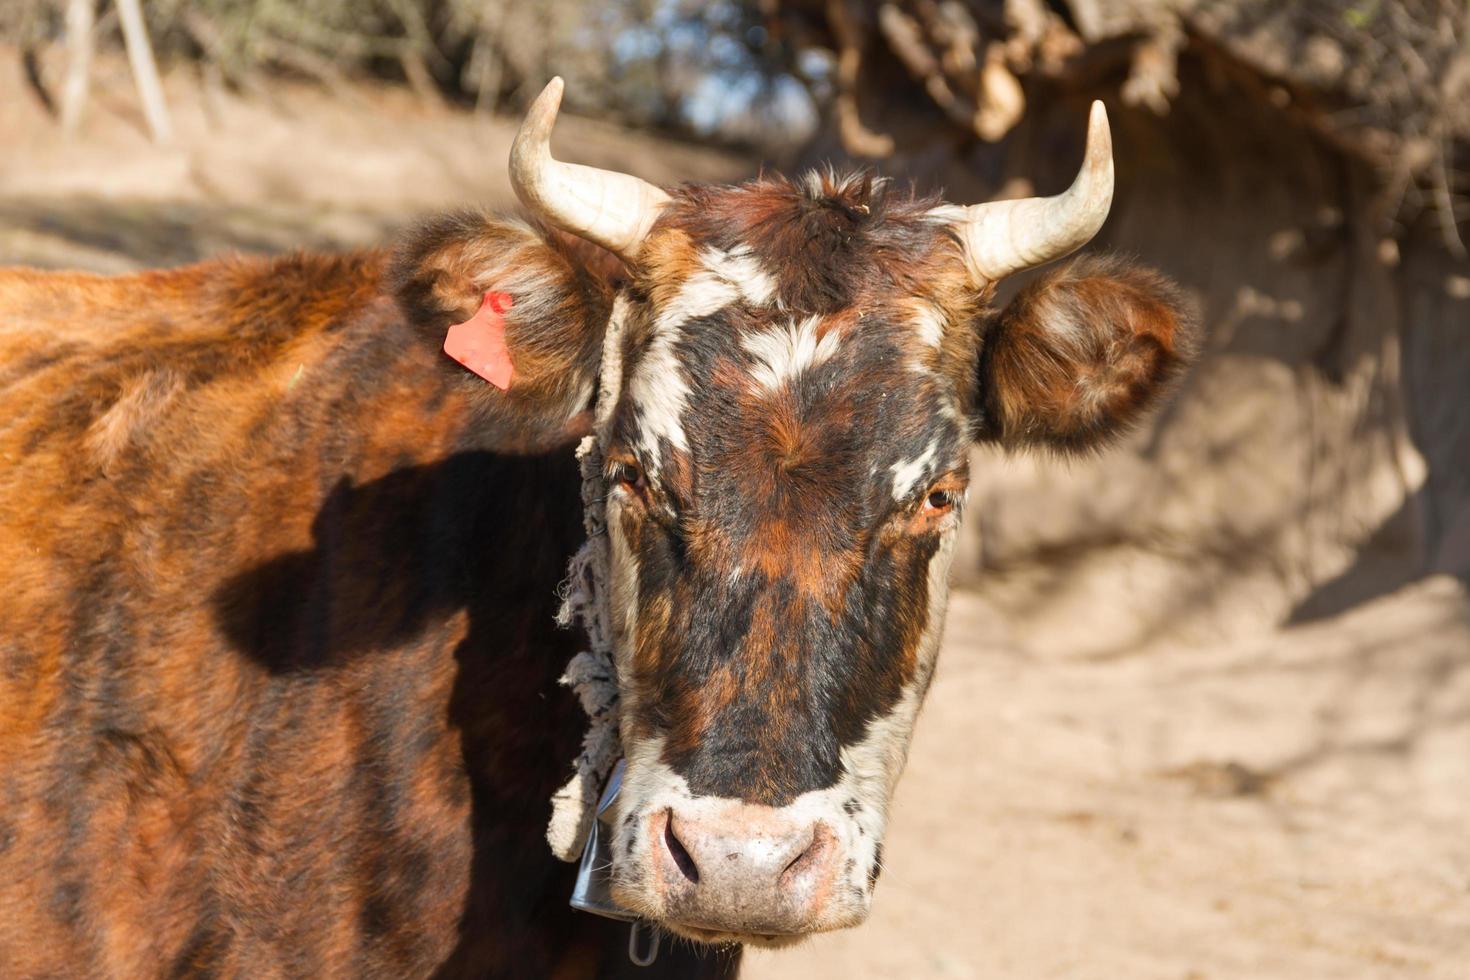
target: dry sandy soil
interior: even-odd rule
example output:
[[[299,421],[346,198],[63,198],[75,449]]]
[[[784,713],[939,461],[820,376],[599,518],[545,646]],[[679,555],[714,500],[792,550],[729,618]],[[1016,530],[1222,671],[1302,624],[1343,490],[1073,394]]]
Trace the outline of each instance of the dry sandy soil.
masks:
[[[1435,578],[1327,622],[1211,648],[1161,648],[1114,660],[1025,650],[981,595],[960,593],[951,608],[946,648],[897,798],[872,920],[859,931],[817,938],[791,952],[753,956],[748,974],[759,977],[1266,978],[1470,977],[1470,605],[1458,582]]]
[[[1431,577],[1314,624],[1195,643],[1161,641],[1120,655],[1090,653],[1088,617],[1033,632],[1006,601],[1003,579],[955,595],[941,667],[897,799],[873,919],[859,930],[814,939],[793,951],[749,956],[751,977],[1270,978],[1470,977],[1470,602],[1458,580]],[[186,261],[223,250],[331,246],[377,240],[413,215],[438,206],[507,202],[504,161],[512,124],[423,106],[400,92],[356,89],[345,102],[308,89],[275,88],[268,99],[247,101],[172,77],[169,88],[181,136],[172,149],[147,144],[120,65],[103,63],[104,92],[79,141],[63,141],[8,56],[0,60],[0,261],[113,270]],[[749,161],[631,135],[593,122],[568,119],[558,140],[571,156],[665,181],[733,178],[750,171]],[[1110,588],[1126,597],[1130,583],[1121,572]]]

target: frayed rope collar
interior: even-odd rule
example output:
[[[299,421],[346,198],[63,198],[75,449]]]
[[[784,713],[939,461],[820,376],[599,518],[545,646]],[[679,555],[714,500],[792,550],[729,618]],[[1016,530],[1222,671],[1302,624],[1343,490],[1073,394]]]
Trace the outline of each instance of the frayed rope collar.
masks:
[[[580,464],[582,505],[587,540],[573,557],[562,590],[557,622],[564,627],[579,625],[587,636],[588,648],[572,658],[559,682],[573,690],[590,720],[569,780],[553,794],[547,840],[555,856],[567,862],[577,862],[592,828],[600,795],[614,766],[623,754],[620,732],[620,693],[613,651],[613,634],[610,607],[610,549],[606,515],[607,487],[602,453],[621,385],[622,333],[628,307],[624,296],[614,300],[604,340],[593,432],[580,442],[576,454]]]
[[[587,539],[571,561],[556,622],[564,628],[579,624],[588,638],[588,648],[572,658],[559,682],[573,690],[589,720],[571,778],[552,796],[552,812],[546,838],[556,856],[564,861],[577,862],[589,834],[602,789],[616,761],[622,756],[619,722],[620,693],[612,652],[612,627],[608,604],[609,552],[605,506],[606,489],[601,448],[596,435],[588,435],[576,449],[582,476],[582,501]]]

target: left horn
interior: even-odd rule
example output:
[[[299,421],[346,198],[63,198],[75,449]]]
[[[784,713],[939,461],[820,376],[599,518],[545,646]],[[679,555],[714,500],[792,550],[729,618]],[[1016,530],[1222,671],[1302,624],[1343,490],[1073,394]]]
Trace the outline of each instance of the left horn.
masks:
[[[510,155],[510,178],[517,196],[532,213],[565,230],[604,247],[630,262],[635,259],[643,242],[669,197],[666,193],[649,183],[631,175],[557,161],[550,154],[550,137],[558,113],[564,86],[561,77],[554,77],[532,104],[515,138]]]
[[[1100,229],[1110,210],[1114,186],[1111,136],[1106,111],[1101,101],[1093,101],[1090,114],[1085,159],[1072,185],[1064,193],[1051,197],[992,202],[962,208],[956,224],[962,243],[967,267],[976,280],[995,281],[1013,273],[1063,256],[1086,244]]]

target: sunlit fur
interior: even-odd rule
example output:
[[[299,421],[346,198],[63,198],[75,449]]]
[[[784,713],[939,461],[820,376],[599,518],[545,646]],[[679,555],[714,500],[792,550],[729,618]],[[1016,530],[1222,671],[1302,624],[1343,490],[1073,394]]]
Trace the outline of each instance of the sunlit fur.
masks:
[[[553,625],[557,586],[582,538],[579,477],[571,453],[599,385],[620,393],[604,448],[643,467],[647,480],[609,499],[629,781],[622,818],[677,798],[697,807],[803,808],[841,840],[840,886],[802,929],[856,923],[870,902],[890,795],[934,664],[971,440],[1084,450],[1138,417],[1183,362],[1187,336],[1172,289],[1149,273],[1086,259],[1041,279],[1000,315],[988,313],[989,286],[968,281],[949,230],[919,201],[866,179],[823,176],[678,190],[633,271],[604,252],[526,224],[467,213],[431,220],[387,252],[232,259],[117,278],[18,270],[0,272],[0,933],[6,976],[590,976],[625,965],[625,929],[566,909],[572,869],[555,861],[542,840],[550,800],[577,748],[585,718],[557,677],[583,640]],[[516,381],[503,393],[442,355],[445,328],[472,314],[489,288],[513,294],[505,330]],[[646,976],[728,976],[739,957],[675,947]],[[638,844],[619,836],[615,872],[623,899],[658,918],[659,896],[640,890]],[[613,359],[602,354],[614,310],[623,327]],[[748,937],[685,928],[701,942]]]
[[[606,322],[609,290],[577,250],[518,223],[465,216],[436,221],[407,240],[397,264],[384,253],[235,259],[116,278],[20,270],[0,271],[0,934],[0,977],[306,976],[583,977],[628,971],[626,926],[567,908],[574,869],[554,859],[544,841],[548,804],[579,744],[586,716],[556,679],[583,641],[554,625],[558,584],[583,537],[578,473],[569,445]],[[523,385],[513,400],[463,370],[440,351],[446,326],[468,316],[484,287],[503,283],[517,292],[507,331]],[[646,977],[727,976],[738,956],[695,957],[688,948],[666,950]]]

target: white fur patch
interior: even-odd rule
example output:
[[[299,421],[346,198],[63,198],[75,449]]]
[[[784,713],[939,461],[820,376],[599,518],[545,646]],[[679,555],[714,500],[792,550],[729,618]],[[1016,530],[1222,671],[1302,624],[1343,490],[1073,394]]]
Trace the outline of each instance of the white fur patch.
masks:
[[[895,500],[904,500],[925,475],[934,459],[938,446],[938,439],[931,441],[925,451],[913,460],[894,464],[891,468],[894,475],[893,494]]]
[[[1060,342],[1066,344],[1072,351],[1080,351],[1085,347],[1088,336],[1087,327],[1075,317],[1067,304],[1051,302],[1046,304],[1043,315],[1037,318],[1044,328]]]
[[[641,422],[640,443],[645,462],[656,475],[660,441],[665,438],[674,449],[688,451],[688,440],[680,420],[688,401],[689,387],[675,350],[689,321],[713,314],[740,299],[758,306],[769,303],[775,292],[775,283],[748,248],[726,252],[709,248],[700,255],[705,267],[690,277],[667,304],[656,313],[650,342],[627,384],[629,398],[638,408]]]
[[[753,305],[762,306],[771,302],[776,292],[775,281],[748,247],[743,246],[726,252],[715,249],[706,249],[701,256],[707,269],[737,288],[745,301]]]
[[[932,303],[921,301],[915,304],[915,313],[912,321],[917,335],[922,342],[931,347],[937,348],[941,346],[944,335],[945,319],[941,310]]]
[[[743,348],[757,360],[750,373],[756,384],[769,391],[779,390],[782,385],[802,372],[825,362],[836,353],[839,341],[835,330],[819,338],[817,330],[821,318],[813,316],[783,327],[775,327],[748,335],[742,341]]]
[[[689,445],[680,419],[687,403],[689,388],[675,349],[683,335],[683,325],[691,319],[710,315],[738,298],[738,288],[712,272],[704,271],[690,277],[666,306],[657,313],[650,342],[628,382],[628,396],[640,412],[640,441],[645,463],[656,471],[661,439],[666,439],[675,449],[687,451]]]

